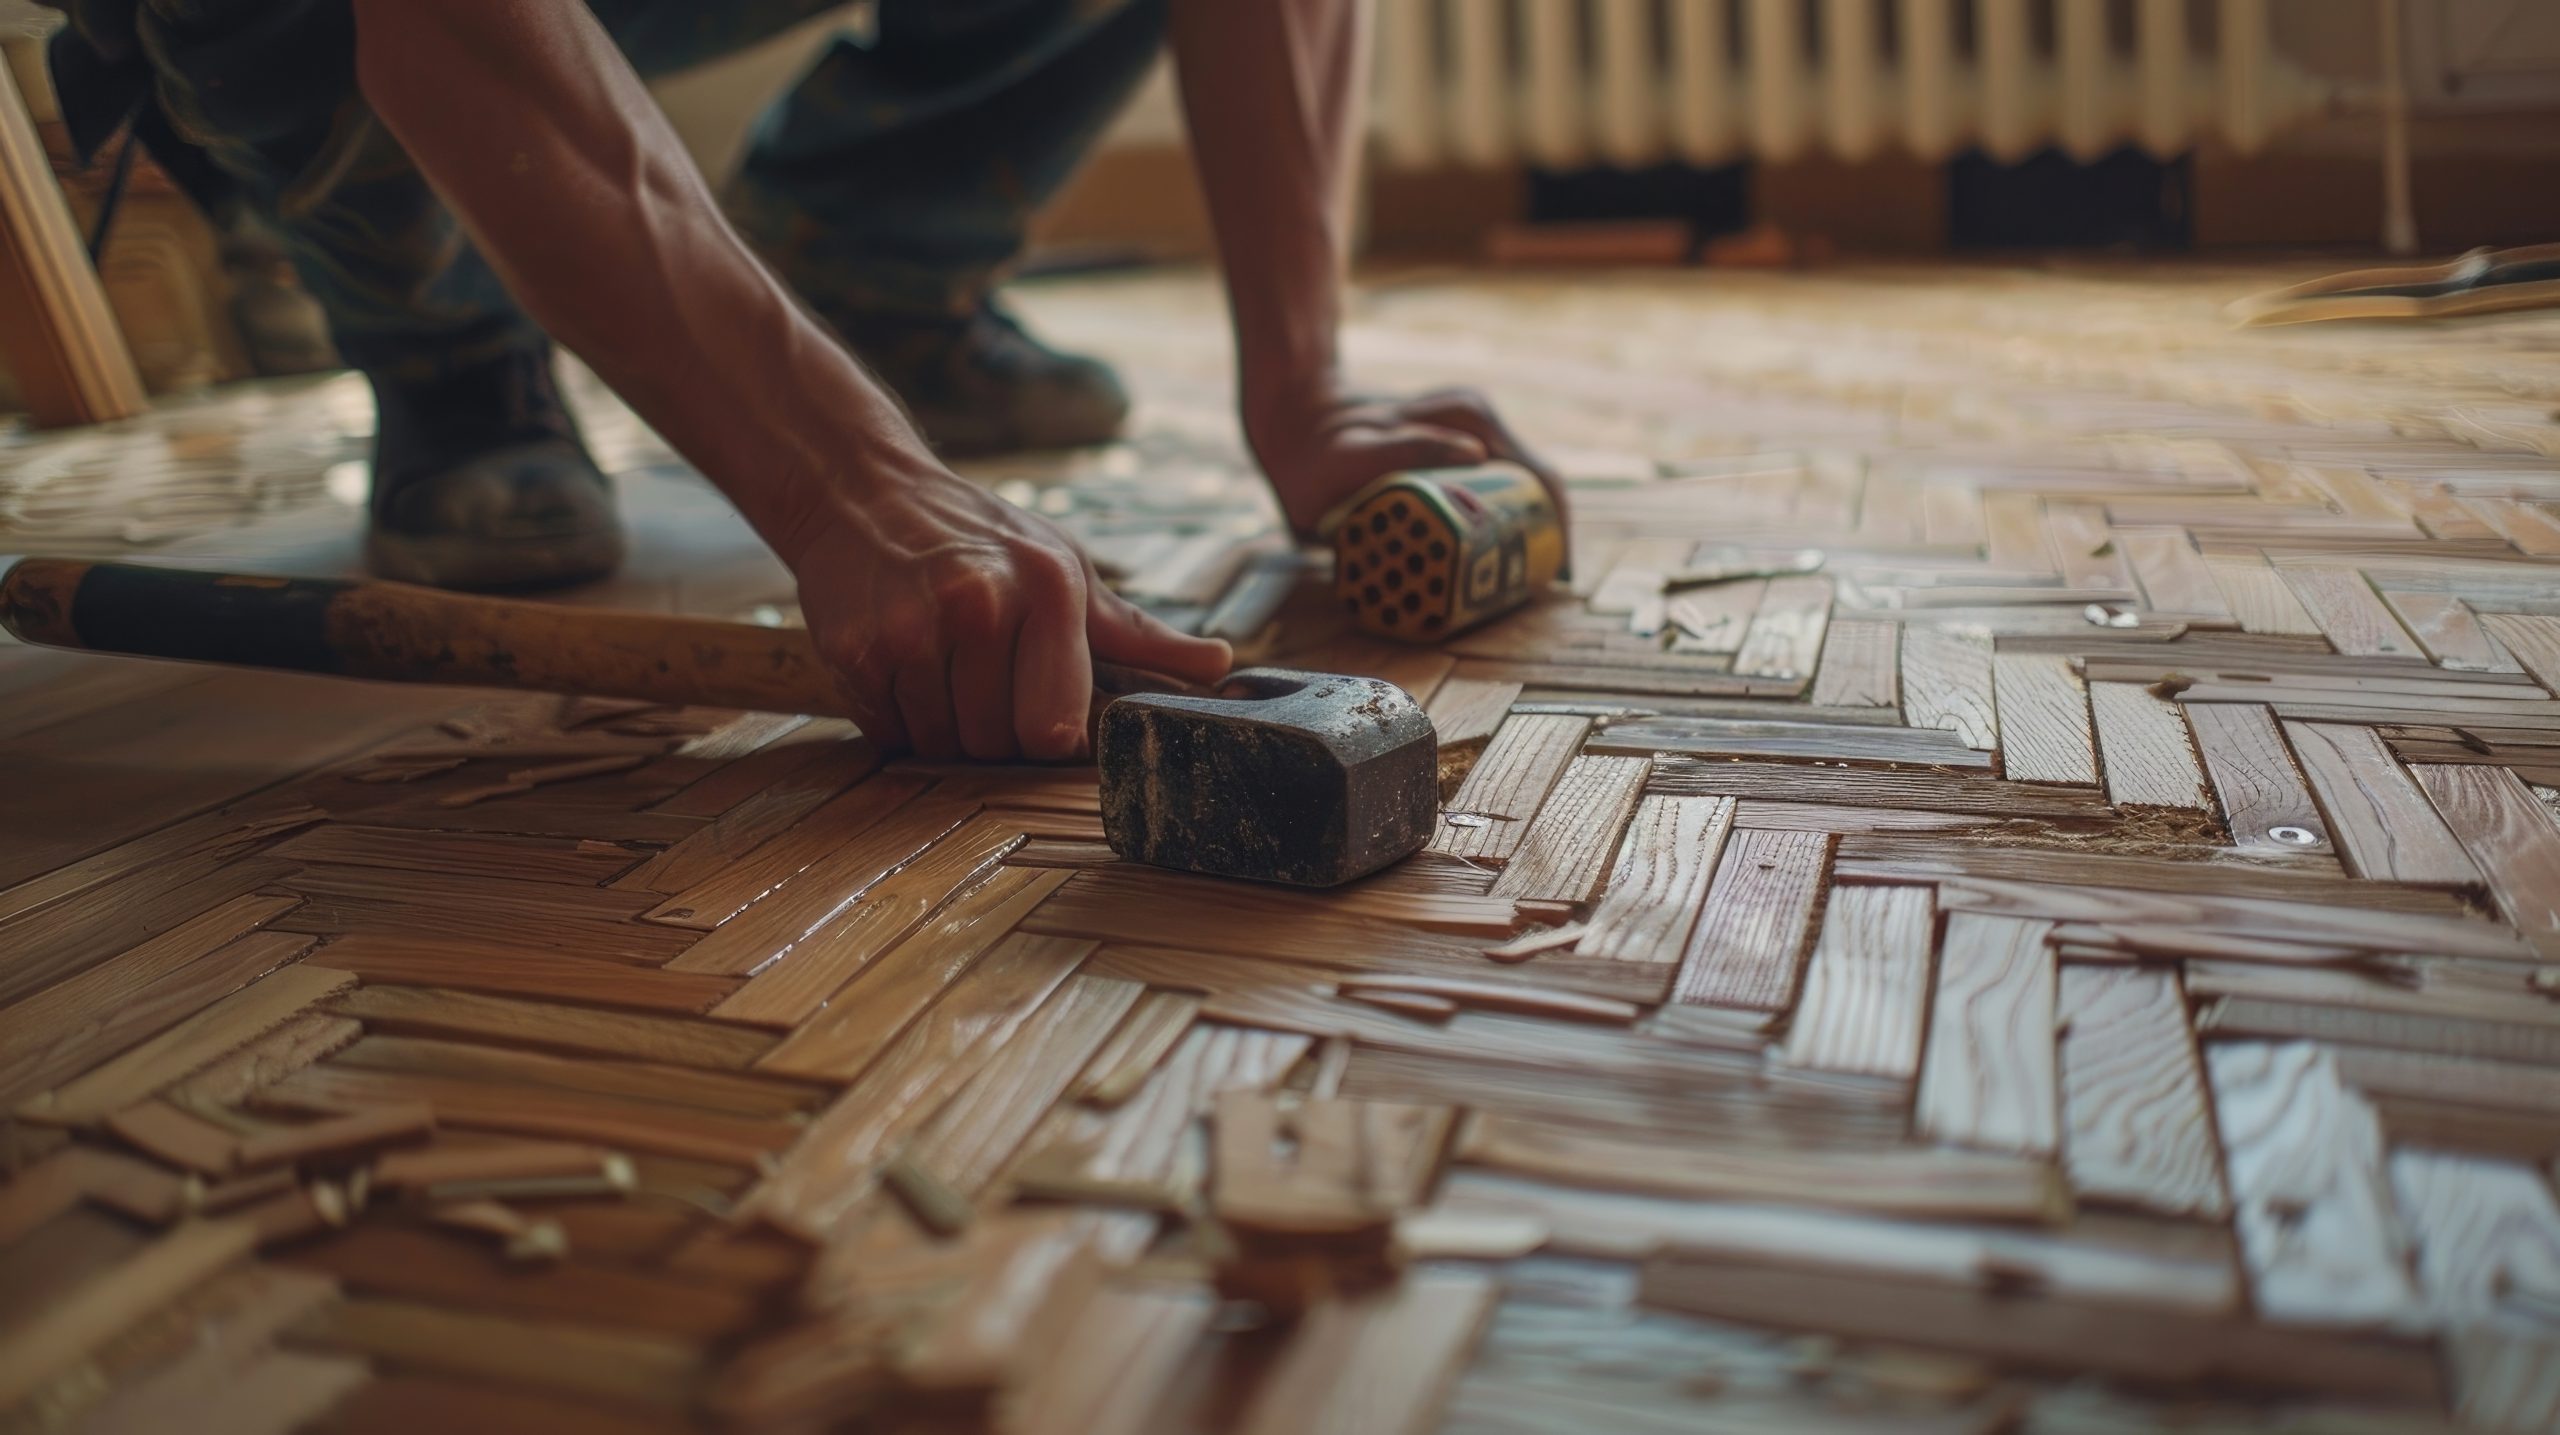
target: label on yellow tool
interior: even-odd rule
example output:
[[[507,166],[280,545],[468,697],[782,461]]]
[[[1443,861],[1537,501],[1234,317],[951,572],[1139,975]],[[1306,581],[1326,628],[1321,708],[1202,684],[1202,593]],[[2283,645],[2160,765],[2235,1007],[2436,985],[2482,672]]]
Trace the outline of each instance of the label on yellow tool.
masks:
[[[1534,475],[1514,463],[1498,462],[1471,467],[1407,472],[1384,476],[1349,501],[1335,534],[1336,592],[1359,627],[1374,634],[1411,641],[1431,641],[1460,632],[1520,605],[1557,576],[1565,560],[1565,539],[1550,497]]]

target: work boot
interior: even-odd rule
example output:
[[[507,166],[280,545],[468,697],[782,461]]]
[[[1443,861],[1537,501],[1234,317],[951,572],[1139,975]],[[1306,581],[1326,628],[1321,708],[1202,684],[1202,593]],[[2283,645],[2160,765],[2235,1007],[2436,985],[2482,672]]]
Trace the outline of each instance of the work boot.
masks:
[[[366,561],[383,578],[463,590],[520,591],[564,586],[606,577],[618,567],[625,547],[611,482],[594,464],[554,383],[547,345],[419,383],[370,374],[379,407]]]
[[[941,456],[952,458],[1097,445],[1118,437],[1128,412],[1129,399],[1112,369],[1095,358],[1058,352],[1028,334],[1010,314],[988,301],[967,317],[950,319],[821,312],[856,355],[901,399],[922,434]]]

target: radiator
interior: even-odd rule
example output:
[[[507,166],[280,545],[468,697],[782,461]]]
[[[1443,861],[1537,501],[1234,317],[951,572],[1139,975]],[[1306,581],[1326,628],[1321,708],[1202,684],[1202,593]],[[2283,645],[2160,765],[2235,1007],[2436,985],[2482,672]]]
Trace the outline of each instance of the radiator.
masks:
[[[2285,125],[2329,109],[2333,94],[2274,52],[2267,0],[1381,0],[1373,122],[1388,164],[1563,167],[1788,160],[1822,153],[1852,162],[1898,151],[1937,161],[1973,145],[2009,161],[2050,146],[2089,160],[2129,143],[2164,158],[2209,140],[2252,153]]]

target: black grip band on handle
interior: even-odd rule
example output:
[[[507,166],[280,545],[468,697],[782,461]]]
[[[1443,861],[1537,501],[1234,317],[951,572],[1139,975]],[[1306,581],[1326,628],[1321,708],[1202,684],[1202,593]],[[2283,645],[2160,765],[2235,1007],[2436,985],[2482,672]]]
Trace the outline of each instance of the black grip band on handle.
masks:
[[[330,604],[351,585],[333,580],[246,578],[218,573],[99,563],[81,576],[72,604],[71,623],[84,646],[95,651],[320,673],[342,672],[341,658],[329,641],[327,615]]]

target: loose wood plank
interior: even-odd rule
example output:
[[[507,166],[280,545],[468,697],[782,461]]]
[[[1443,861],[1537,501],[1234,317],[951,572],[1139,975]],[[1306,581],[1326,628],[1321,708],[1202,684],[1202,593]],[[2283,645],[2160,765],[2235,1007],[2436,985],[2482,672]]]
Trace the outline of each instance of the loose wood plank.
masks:
[[[2424,651],[2385,607],[2360,571],[2341,565],[2306,565],[2284,566],[2279,572],[2333,646],[2342,654],[2424,660]]]
[[[1490,893],[1497,898],[1583,903],[1592,899],[1611,863],[1652,767],[1648,757],[1577,755],[1547,797]]]
[[[1899,706],[1898,652],[1900,639],[1899,624],[1869,620],[1836,620],[1829,625],[1821,652],[1810,702],[1820,707],[1893,708]]]
[[[1603,898],[1575,947],[1579,956],[1667,964],[1678,962],[1700,912],[1733,821],[1735,804],[1732,798],[1654,795],[1639,801]]]
[[[1647,789],[1654,794],[1698,794],[1859,807],[2016,817],[2105,819],[2114,814],[2101,794],[2061,786],[2008,783],[1958,773],[1850,768],[1821,768],[1789,763],[1698,762],[1673,758],[1657,761]]]
[[[1726,1006],[1782,1012],[1793,1005],[1808,934],[1807,925],[1821,894],[1832,840],[1825,834],[1754,830],[1728,839],[1704,911],[1683,953],[1674,999],[1684,1004]]]
[[[349,973],[299,964],[274,972],[117,1057],[52,1090],[28,1098],[17,1107],[19,1116],[48,1124],[81,1126],[140,1102],[354,984]]]
[[[768,1033],[737,1025],[498,996],[462,990],[368,983],[335,999],[329,1007],[381,1031],[455,1037],[717,1070],[743,1070],[774,1046],[775,1038]]]
[[[2501,911],[2523,936],[2547,957],[2560,961],[2560,827],[2513,772],[2489,765],[2421,765],[2413,769],[2418,782],[2463,848],[2482,871]]]
[[[2203,776],[2178,706],[2155,697],[2137,684],[2100,682],[2088,688],[2103,759],[2108,800],[2119,806],[2147,806],[2207,810]]]
[[[1939,1139],[1985,1148],[2051,1155],[2059,1143],[2059,1096],[2056,1066],[2056,976],[2045,923],[1959,912],[1947,919],[1915,1121],[1921,1131]]]
[[[2326,854],[2333,851],[2325,822],[2291,756],[2273,714],[2264,707],[2241,704],[2193,704],[2183,711],[2235,845],[2243,851],[2291,854]]]
[[[1478,862],[1506,862],[1524,838],[1527,825],[1579,749],[1591,725],[1585,717],[1522,714],[1506,718],[1452,800],[1428,849]],[[1458,815],[1482,820],[1481,825],[1460,825],[1449,820]]]
[[[2176,974],[2162,970],[2071,965],[2062,968],[2059,997],[2063,1031],[2059,1053],[2067,1133],[2063,1150],[2071,1183],[2084,1197],[2133,1204],[2168,1214],[2220,1219],[2229,1211],[2196,1049]]]
[[[2474,886],[2484,880],[2480,870],[2418,786],[2372,729],[2354,725],[2286,722],[2283,729],[2329,822],[2328,830],[2348,871],[2358,877]]]
[[[752,1293],[734,1287],[570,1259],[532,1275],[481,1240],[415,1226],[368,1221],[290,1254],[293,1266],[334,1275],[350,1293],[463,1309],[503,1318],[557,1322],[705,1344],[741,1334],[758,1320],[758,1302]]]
[[[2082,684],[2063,654],[1999,653],[1994,663],[1997,727],[2004,776],[2011,780],[2095,786],[2098,780],[2088,700]]]
[[[1923,887],[1860,887],[1835,889],[1827,903],[1820,937],[1807,970],[1804,991],[1790,1023],[1783,1059],[1792,1065],[1910,1080],[1916,1076],[1930,995],[1930,964],[1935,938],[1935,913],[1930,890]]]
[[[1991,642],[1977,635],[1907,624],[1902,633],[1901,680],[1905,718],[1912,726],[1937,728],[1955,732],[1970,747],[1990,751],[1998,746]]]
[[[2305,1324],[2348,1324],[2384,1321],[2418,1314],[2419,1302],[2408,1276],[2383,1171],[2380,1128],[2371,1106],[2342,1083],[2329,1053],[2315,1045],[2243,1042],[2212,1044],[2207,1059],[2239,1231],[2258,1308],[2272,1318]]]

